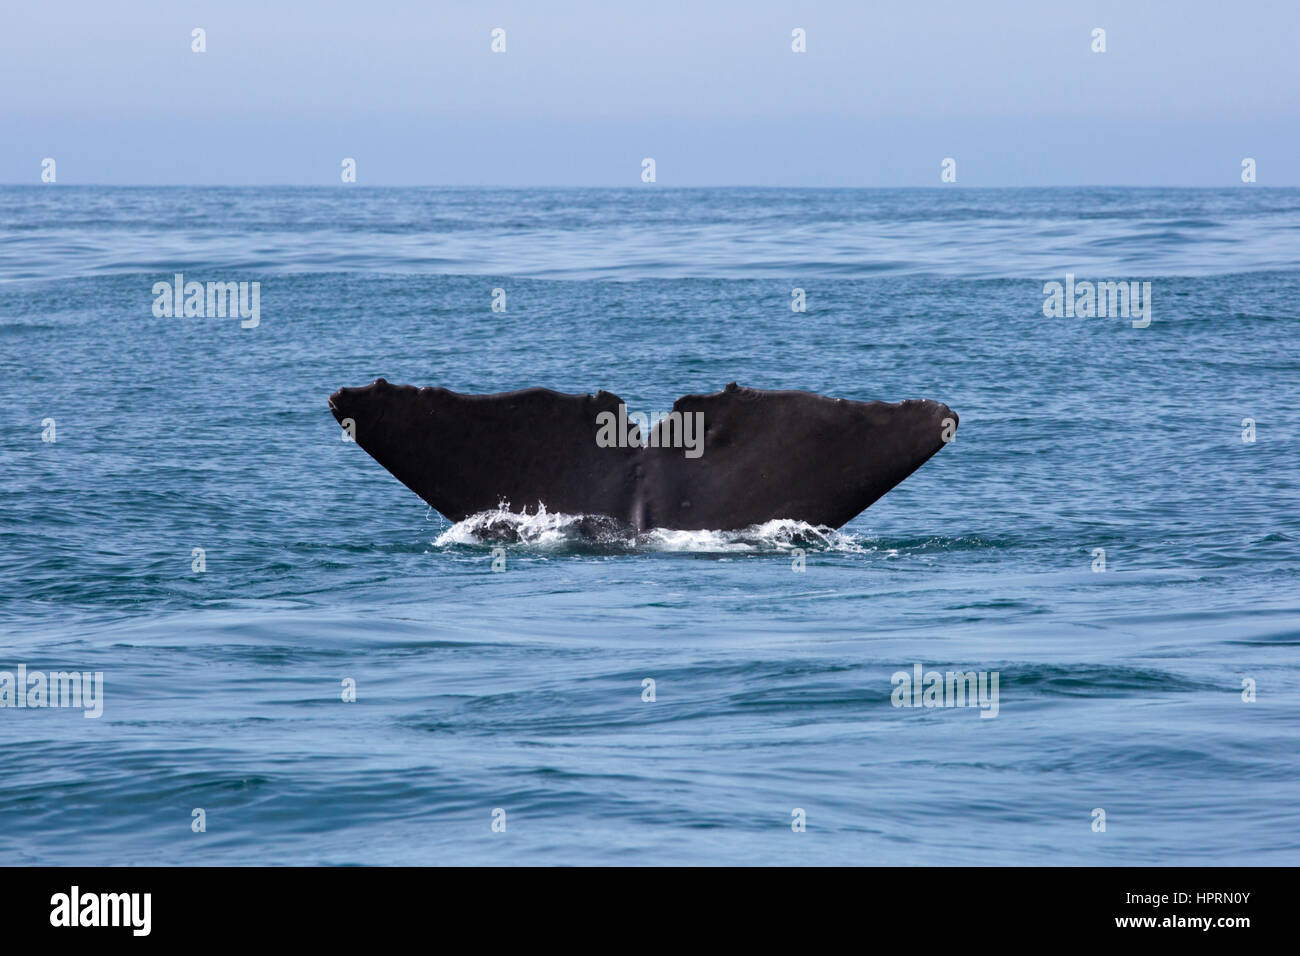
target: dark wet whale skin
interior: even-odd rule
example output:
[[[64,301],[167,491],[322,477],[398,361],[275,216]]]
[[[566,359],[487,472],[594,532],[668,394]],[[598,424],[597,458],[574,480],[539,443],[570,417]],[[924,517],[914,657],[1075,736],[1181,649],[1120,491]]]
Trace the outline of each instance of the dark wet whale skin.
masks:
[[[538,388],[487,395],[466,395],[439,388],[390,385],[381,378],[369,386],[341,389],[330,396],[329,407],[341,425],[351,421],[358,445],[444,516],[456,521],[507,504],[512,511],[535,510],[539,504],[554,513],[610,516],[639,531],[651,528],[734,530],[782,517],[835,528],[845,524],[922,465],[951,438],[959,416],[945,405],[927,399],[888,403],[831,398],[804,391],[763,391],[730,384],[722,392],[685,396],[674,402],[674,412],[703,413],[704,447],[699,458],[686,457],[682,448],[600,447],[596,442],[598,415],[617,412],[622,400],[606,391],[580,396]]]

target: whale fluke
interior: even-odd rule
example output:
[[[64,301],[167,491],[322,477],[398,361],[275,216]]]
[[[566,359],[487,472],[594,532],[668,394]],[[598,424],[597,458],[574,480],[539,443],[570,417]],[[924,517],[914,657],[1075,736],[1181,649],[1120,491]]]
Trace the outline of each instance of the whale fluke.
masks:
[[[683,396],[674,403],[673,412],[645,433],[627,416],[621,399],[606,391],[580,396],[538,388],[487,395],[466,395],[439,388],[390,385],[381,378],[369,386],[340,389],[329,398],[329,409],[368,454],[439,512],[455,522],[506,503],[514,510],[535,509],[541,503],[549,512],[609,516],[635,529],[733,530],[783,517],[836,528],[846,523],[916,470],[951,438],[959,416],[945,405],[925,399],[888,403],[829,398],[805,391],[765,391],[730,385],[718,393]]]

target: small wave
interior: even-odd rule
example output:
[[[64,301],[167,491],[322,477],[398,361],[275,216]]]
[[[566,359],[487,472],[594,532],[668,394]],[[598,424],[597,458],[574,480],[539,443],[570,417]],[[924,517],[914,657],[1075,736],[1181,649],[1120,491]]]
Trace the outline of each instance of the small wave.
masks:
[[[776,519],[734,531],[655,528],[640,532],[616,519],[603,515],[572,515],[549,512],[541,505],[535,513],[515,512],[504,506],[470,516],[439,535],[432,544],[439,547],[512,544],[540,550],[557,550],[591,548],[627,551],[719,553],[755,553],[788,551],[796,548],[863,553],[873,549],[855,535],[793,519]]]
[[[56,331],[58,327],[54,325],[22,322],[0,322],[0,336],[13,336],[52,331]]]

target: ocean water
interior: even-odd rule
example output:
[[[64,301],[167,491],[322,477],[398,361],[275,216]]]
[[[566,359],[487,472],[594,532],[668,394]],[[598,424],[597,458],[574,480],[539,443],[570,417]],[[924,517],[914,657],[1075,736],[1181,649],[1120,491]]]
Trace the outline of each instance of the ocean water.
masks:
[[[1272,864],[1300,862],[1300,424],[1300,190],[725,190],[157,189],[0,187],[0,670],[103,672],[103,716],[88,720],[78,708],[0,708],[0,863],[91,864]],[[839,532],[780,522],[731,534],[656,532],[634,541],[584,538],[572,515],[480,516],[453,526],[340,436],[326,396],[376,379],[484,393],[540,385],[574,393],[610,389],[635,409],[667,409],[675,397],[737,383],[863,399],[935,398],[960,412],[958,439]],[[180,272],[189,280],[260,282],[260,325],[244,329],[237,318],[155,318],[152,287]],[[1151,319],[1044,317],[1044,284],[1076,279],[1150,281]],[[997,717],[970,707],[894,707],[892,675],[915,668],[999,675]],[[792,288],[805,289],[807,312],[792,312]]]

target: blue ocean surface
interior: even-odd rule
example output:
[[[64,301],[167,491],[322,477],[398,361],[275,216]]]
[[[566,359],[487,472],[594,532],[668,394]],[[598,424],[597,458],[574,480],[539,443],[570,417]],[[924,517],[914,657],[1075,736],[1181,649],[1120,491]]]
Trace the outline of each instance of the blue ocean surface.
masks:
[[[1300,189],[560,190],[46,187],[0,188],[0,670],[103,672],[102,717],[74,708],[0,706],[0,864],[1300,864]],[[738,532],[654,532],[634,540],[585,536],[574,515],[446,521],[342,435],[325,402],[331,391],[380,378],[481,394],[538,385],[572,393],[608,389],[645,412],[730,383],[862,399],[935,398],[961,414],[956,441],[839,532],[780,521]],[[188,280],[260,282],[260,320],[155,316],[153,286],[179,273]],[[1044,284],[1071,280],[1151,282],[1149,326],[1121,317],[1045,317]],[[998,708],[897,706],[895,674],[936,671],[998,675]]]

